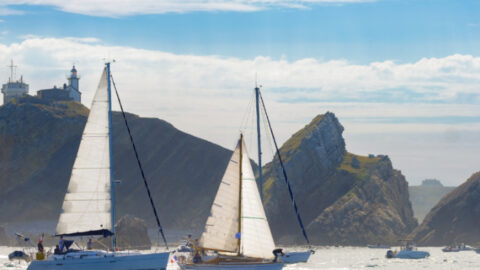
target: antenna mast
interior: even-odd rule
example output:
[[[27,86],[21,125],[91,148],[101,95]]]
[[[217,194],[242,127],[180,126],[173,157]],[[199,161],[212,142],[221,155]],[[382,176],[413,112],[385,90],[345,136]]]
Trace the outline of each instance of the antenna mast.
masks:
[[[13,82],[14,81],[15,69],[16,67],[18,67],[13,64],[13,60],[12,58],[11,63],[9,66],[6,67],[9,67],[11,72],[10,79],[9,77],[9,82]]]

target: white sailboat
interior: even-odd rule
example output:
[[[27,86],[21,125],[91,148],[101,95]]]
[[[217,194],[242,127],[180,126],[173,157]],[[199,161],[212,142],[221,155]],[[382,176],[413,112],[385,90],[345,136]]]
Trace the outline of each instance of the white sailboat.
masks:
[[[115,221],[113,179],[111,108],[110,66],[108,62],[105,67],[93,100],[90,112],[73,167],[67,192],[63,203],[62,210],[56,230],[57,236],[92,236],[97,235],[112,236],[112,249],[115,250]],[[98,251],[99,250],[71,250],[61,254],[53,254],[42,260],[33,260],[27,270],[44,270],[48,269],[71,270],[85,269],[92,270],[104,270],[113,269],[117,270],[150,269],[166,269],[169,256],[168,252],[148,254]]]
[[[275,245],[260,197],[254,175],[242,136],[241,136],[231,157],[219,187],[203,232],[199,241],[194,247],[194,254],[185,260],[181,259],[179,264],[182,269],[277,269],[283,268],[283,263],[275,261],[274,251]]]

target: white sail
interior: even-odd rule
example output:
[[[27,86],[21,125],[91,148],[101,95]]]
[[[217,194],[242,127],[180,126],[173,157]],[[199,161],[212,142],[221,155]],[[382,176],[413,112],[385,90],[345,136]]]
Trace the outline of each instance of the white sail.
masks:
[[[70,179],[67,192],[63,203],[62,210],[56,230],[58,235],[99,233],[112,230],[111,217],[110,164],[109,125],[109,100],[106,68],[103,73],[93,100],[90,112],[82,137]]]
[[[238,252],[238,240],[236,237],[239,227],[239,204],[240,181],[240,170],[239,166],[240,156],[240,145],[239,143],[231,157],[226,170],[222,179],[211,209],[210,215],[207,220],[206,225],[199,242],[199,246],[204,248],[230,252]]]
[[[241,228],[241,253],[245,256],[258,258],[273,259],[274,257],[272,252],[275,248],[274,242],[261,200],[252,167],[251,166],[245,144],[242,139],[242,183]]]

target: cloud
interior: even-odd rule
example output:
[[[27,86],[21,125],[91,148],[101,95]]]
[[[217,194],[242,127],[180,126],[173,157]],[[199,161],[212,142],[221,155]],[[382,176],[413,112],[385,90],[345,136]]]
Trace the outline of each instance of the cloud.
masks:
[[[389,60],[361,65],[344,60],[323,61],[312,58],[290,61],[261,56],[250,59],[218,56],[185,55],[119,46],[108,46],[95,38],[45,38],[30,36],[21,42],[7,45],[0,43],[0,65],[14,59],[18,71],[29,84],[32,94],[37,90],[63,84],[71,66],[74,62],[81,76],[80,87],[84,104],[89,106],[102,69],[104,58],[117,60],[112,66],[112,72],[126,110],[144,116],[158,117],[174,124],[177,128],[230,148],[234,145],[239,130],[243,129],[248,140],[254,140],[253,107],[249,106],[257,72],[259,83],[263,85],[262,92],[279,141],[283,142],[315,116],[328,110],[335,113],[345,127],[345,133],[348,147],[351,151],[363,154],[374,153],[386,153],[410,175],[419,181],[428,173],[412,165],[407,150],[424,159],[424,165],[431,168],[450,159],[461,160],[466,156],[480,155],[480,146],[473,142],[465,146],[462,140],[469,134],[480,135],[480,57],[456,54],[440,58],[425,58],[409,63],[397,63]],[[454,173],[462,179],[464,174],[473,172],[474,164],[467,163],[469,168],[442,168],[450,181],[454,181]],[[439,146],[449,130],[455,130],[460,139],[445,149]],[[5,66],[0,72],[0,81],[7,81],[9,73]],[[417,147],[412,141],[421,138],[425,146]],[[253,157],[256,153],[255,149],[248,149]],[[431,152],[417,153],[420,148]],[[465,149],[471,149],[471,154],[465,154]],[[270,158],[265,150],[265,158]]]
[[[4,6],[8,3],[4,3],[6,4],[0,3],[0,16],[16,15],[20,15],[24,14],[24,12],[19,10],[13,9]]]
[[[41,5],[52,6],[65,12],[96,16],[103,16],[112,17],[145,14],[160,14],[173,12],[178,13],[201,11],[222,11],[251,12],[274,7],[297,8],[304,8],[316,4],[340,4],[349,3],[372,2],[372,0],[232,0],[163,0],[161,1],[155,0],[71,0],[67,1],[59,0],[4,0],[0,5],[0,15],[2,15],[2,4],[6,15],[14,14],[19,11],[5,8],[5,6],[16,5]]]

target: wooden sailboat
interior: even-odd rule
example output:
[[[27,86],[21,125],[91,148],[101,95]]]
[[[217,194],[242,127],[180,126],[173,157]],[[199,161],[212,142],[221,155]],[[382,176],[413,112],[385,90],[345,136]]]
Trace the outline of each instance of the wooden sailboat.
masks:
[[[274,251],[275,245],[260,197],[254,174],[242,135],[241,135],[229,162],[219,187],[203,232],[200,239],[196,244],[192,256],[179,265],[184,269],[279,269],[283,268],[283,263],[275,261]]]
[[[113,183],[113,166],[111,104],[110,66],[107,62],[94,97],[89,115],[73,167],[67,192],[63,203],[62,210],[56,230],[56,236],[112,236],[112,249],[115,250],[115,207]],[[69,250],[61,254],[52,254],[44,260],[35,260],[29,265],[28,270],[45,270],[49,269],[68,270],[86,269],[91,270],[103,270],[166,269],[169,256],[168,252],[148,254],[114,252],[108,252],[96,250]]]

